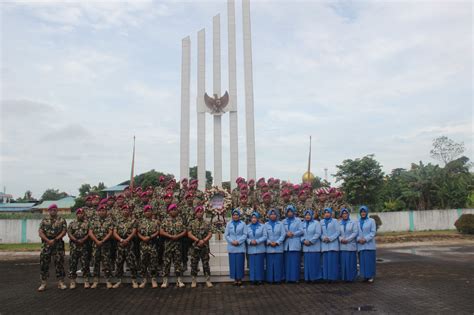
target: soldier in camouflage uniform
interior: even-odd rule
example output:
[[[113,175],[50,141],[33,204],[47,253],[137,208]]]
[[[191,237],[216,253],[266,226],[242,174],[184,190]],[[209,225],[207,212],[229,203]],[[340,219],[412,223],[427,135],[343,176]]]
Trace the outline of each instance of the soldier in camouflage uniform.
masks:
[[[75,289],[76,285],[77,269],[79,261],[81,262],[81,268],[83,276],[85,289],[89,288],[90,265],[88,250],[86,244],[88,240],[88,222],[84,220],[85,214],[83,208],[76,209],[76,220],[73,220],[69,225],[67,231],[70,241],[70,254],[69,267],[70,289]]]
[[[124,273],[124,263],[126,262],[131,274],[132,284],[132,288],[138,288],[136,258],[133,248],[134,244],[133,240],[135,237],[137,229],[137,222],[132,216],[128,205],[122,205],[122,215],[119,221],[115,222],[113,235],[118,244],[117,248],[116,269],[116,277],[120,280],[112,286],[118,289],[121,285],[121,279]]]
[[[306,200],[307,202],[307,195],[305,190],[300,190],[298,194],[298,199],[296,203],[295,202],[296,211],[295,215],[299,218],[301,219],[304,218],[304,213],[307,208]]]
[[[92,260],[94,268],[93,276],[94,278],[91,288],[96,289],[99,283],[101,263],[105,274],[107,287],[108,289],[112,288],[112,284],[110,281],[112,271],[111,258],[111,248],[110,239],[113,234],[113,224],[111,219],[107,214],[106,204],[101,204],[98,209],[98,217],[89,223],[89,237],[93,240],[92,251]]]
[[[195,219],[191,221],[188,227],[188,231],[187,236],[193,243],[191,258],[191,268],[192,282],[191,287],[194,288],[197,286],[196,276],[197,278],[199,260],[202,261],[203,268],[206,279],[206,286],[211,287],[213,286],[210,280],[210,267],[209,263],[210,257],[209,241],[212,236],[211,224],[203,219],[204,209],[201,205],[195,208]]]
[[[57,215],[57,208],[56,204],[51,204],[48,209],[49,215],[42,219],[38,232],[42,242],[42,247],[40,257],[40,272],[41,284],[37,291],[44,291],[46,287],[46,282],[49,275],[49,266],[52,257],[55,266],[56,274],[58,281],[58,289],[67,289],[64,283],[65,272],[64,267],[64,258],[65,254],[64,243],[62,239],[66,233],[67,229],[67,225],[65,219]]]
[[[144,216],[138,223],[137,228],[137,235],[140,240],[141,273],[142,281],[139,288],[145,288],[147,281],[147,274],[150,273],[151,280],[153,289],[157,287],[156,277],[158,276],[158,253],[155,245],[160,233],[160,224],[159,220],[153,218],[151,206],[147,205],[143,208]]]
[[[286,216],[286,209],[288,206],[293,204],[291,201],[291,194],[289,190],[285,189],[281,192],[281,194],[280,203],[278,204],[276,208],[279,210],[280,215],[279,219],[281,220],[285,218]]]
[[[198,180],[196,179],[194,179],[190,181],[190,184],[189,191],[191,191],[195,197],[194,202],[194,206],[200,205],[204,205],[205,199],[205,195],[202,191],[198,189]]]
[[[118,222],[122,219],[122,208],[125,204],[125,197],[122,195],[117,195],[115,203],[109,212],[111,216],[113,223]]]
[[[189,191],[186,195],[179,207],[180,211],[179,215],[183,222],[184,226],[188,226],[189,222],[194,219],[194,195]],[[180,241],[181,241],[182,252],[183,272],[187,271],[188,258],[188,254],[192,243],[190,239],[186,237],[182,237]]]
[[[237,208],[239,203],[240,193],[240,187],[241,183],[245,180],[241,177],[238,177],[235,182],[236,182],[236,187],[232,190],[231,195],[232,205],[232,209]]]
[[[254,179],[250,179],[248,182],[248,188],[249,186],[248,193],[248,203],[251,207],[255,208],[257,199],[256,200],[257,192],[255,186],[255,181]]]
[[[178,209],[176,204],[171,204],[168,208],[169,215],[162,224],[160,232],[160,235],[166,238],[165,243],[164,257],[163,274],[163,281],[162,288],[167,288],[168,284],[168,278],[170,271],[171,264],[173,263],[175,272],[177,279],[176,283],[177,287],[185,287],[185,284],[181,280],[181,276],[183,268],[182,263],[181,244],[179,240],[187,234],[186,229],[181,219],[178,215]]]
[[[274,206],[272,202],[272,197],[270,193],[268,192],[267,192],[263,194],[262,197],[263,202],[259,204],[257,208],[257,212],[260,214],[261,218],[260,217],[260,222],[264,223],[266,218],[267,218],[267,214],[269,210],[274,209]]]
[[[243,219],[243,220],[246,224],[251,221],[251,216],[254,211],[253,207],[250,206],[248,202],[248,196],[244,194],[243,193],[240,197],[240,203],[238,207],[234,209],[236,209],[239,210],[242,215]]]

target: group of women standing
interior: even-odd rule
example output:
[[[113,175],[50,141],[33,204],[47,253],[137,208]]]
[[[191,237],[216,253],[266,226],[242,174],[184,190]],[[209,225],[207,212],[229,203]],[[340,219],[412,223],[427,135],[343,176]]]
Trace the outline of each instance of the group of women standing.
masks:
[[[246,225],[241,219],[241,213],[236,209],[232,211],[232,220],[226,225],[225,236],[229,258],[230,276],[234,281],[234,285],[241,285],[244,277],[245,261],[246,253],[248,261],[250,281],[258,285],[265,281],[269,283],[280,283],[284,281],[290,283],[296,283],[300,281],[301,260],[303,256],[304,278],[305,282],[314,282],[323,281],[332,282],[340,280],[353,283],[357,277],[357,257],[359,257],[359,274],[363,280],[370,283],[374,281],[376,266],[376,246],[375,242],[376,224],[374,220],[368,217],[368,209],[365,205],[359,208],[360,217],[358,221],[351,220],[349,211],[345,208],[341,209],[341,220],[333,218],[331,207],[323,210],[323,218],[319,221],[314,219],[313,211],[309,209],[304,212],[304,218],[296,217],[296,209],[292,204],[286,207],[286,218],[280,221],[276,210],[269,210],[267,216],[267,222],[261,222],[259,212],[253,212],[250,223]]]

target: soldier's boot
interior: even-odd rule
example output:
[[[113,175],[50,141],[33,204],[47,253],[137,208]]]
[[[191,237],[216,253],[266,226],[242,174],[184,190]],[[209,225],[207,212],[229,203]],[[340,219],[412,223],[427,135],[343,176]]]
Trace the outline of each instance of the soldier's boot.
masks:
[[[147,280],[145,277],[142,282],[139,286],[139,288],[145,288],[147,281]]]
[[[210,277],[208,274],[206,277],[206,286],[209,288],[213,287],[213,285],[210,279]]]
[[[120,280],[114,284],[112,288],[114,288],[115,289],[120,287],[121,285],[121,280]]]
[[[161,288],[167,288],[168,286],[168,279],[167,277],[163,277],[163,282],[161,286]]]
[[[74,279],[73,278],[70,282],[70,284],[69,288],[71,289],[75,289],[76,287],[76,283]]]
[[[181,277],[177,277],[177,279],[176,283],[177,287],[181,288],[185,287],[185,284],[182,282]]]
[[[113,284],[110,282],[111,281],[107,279],[106,284],[106,288],[108,289],[112,289],[113,288]]]
[[[84,289],[86,289],[90,288],[90,284],[88,279],[85,279],[84,282]]]
[[[40,285],[38,289],[37,290],[38,292],[42,292],[45,291],[47,283],[45,280],[42,280]]]
[[[155,278],[152,278],[151,280],[152,288],[157,288],[158,286],[158,284]]]
[[[99,281],[98,277],[94,277],[93,283],[92,284],[90,288],[92,289],[96,289],[99,283]]]
[[[132,288],[135,289],[139,288],[139,286],[136,280],[134,278],[132,281]]]
[[[58,283],[58,288],[62,290],[67,289],[67,286],[65,285],[63,280],[59,280]]]
[[[194,276],[192,277],[191,288],[196,288],[197,286],[197,281],[196,276]]]

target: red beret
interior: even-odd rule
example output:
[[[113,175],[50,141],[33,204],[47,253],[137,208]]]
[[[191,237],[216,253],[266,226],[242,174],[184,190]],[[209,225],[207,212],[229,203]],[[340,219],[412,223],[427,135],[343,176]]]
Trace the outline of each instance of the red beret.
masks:
[[[161,175],[159,178],[159,182],[163,182],[165,180],[165,176]]]
[[[130,208],[129,205],[125,204],[121,207],[122,211],[124,209],[129,209]]]
[[[107,208],[105,204],[106,203],[101,203],[103,204],[99,204],[98,209],[99,210],[103,209],[107,209]]]
[[[283,197],[283,196],[287,196],[291,194],[290,193],[289,191],[285,189],[286,190],[282,190],[280,195]]]
[[[185,178],[181,179],[181,183],[186,182],[188,182],[188,180],[185,176]]]
[[[235,182],[238,184],[244,180],[242,177],[238,177]]]
[[[168,193],[164,195],[164,198],[172,198],[173,196],[173,194],[172,193]]]
[[[203,212],[204,210],[203,206],[199,205],[200,206],[196,206],[194,210],[195,213],[199,212]]]
[[[193,193],[192,192],[188,192],[185,196],[185,199],[187,199],[191,197],[191,198],[194,197]]]
[[[198,182],[198,180],[196,179],[194,179],[190,181],[190,184],[197,184]]]
[[[267,192],[263,194],[262,197],[264,199],[268,197],[271,197],[271,194],[268,192]]]
[[[255,183],[255,180],[254,179],[250,179],[248,182],[249,186],[250,185]]]
[[[150,205],[145,205],[143,209],[143,212],[148,212],[152,211],[152,206]]]
[[[259,183],[266,180],[265,179],[264,177],[263,177],[261,178],[259,178],[257,182]]]
[[[108,199],[109,198],[102,198],[104,199],[100,200],[99,204],[101,205],[107,203]]]
[[[84,213],[84,210],[82,208],[78,208],[76,211],[76,214]]]
[[[305,194],[306,192],[303,190],[302,190],[298,193],[298,197]]]
[[[119,199],[125,199],[125,197],[121,194],[116,197],[117,201]]]
[[[173,210],[173,209],[177,209],[177,205],[173,203],[174,204],[170,204],[168,207],[167,211],[169,212]]]

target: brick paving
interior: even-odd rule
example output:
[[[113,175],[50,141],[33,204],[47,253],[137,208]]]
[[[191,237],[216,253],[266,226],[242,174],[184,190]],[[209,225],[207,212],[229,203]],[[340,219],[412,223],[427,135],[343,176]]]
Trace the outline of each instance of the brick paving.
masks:
[[[133,289],[126,287],[115,290],[108,290],[102,285],[100,289],[92,290],[79,289],[59,291],[55,286],[55,279],[50,279],[47,291],[40,293],[36,292],[39,266],[37,258],[28,258],[0,261],[0,314],[29,313],[93,313],[137,314],[148,313],[177,314],[240,314],[271,313],[275,314],[356,313],[365,312],[374,313],[461,313],[474,314],[474,245],[461,245],[457,246],[443,246],[379,249],[378,258],[384,261],[377,263],[377,277],[374,284],[361,283],[309,284],[294,284],[254,286],[246,283],[243,287],[235,287],[226,283],[220,283],[209,289],[201,286],[196,289],[171,287],[167,289]]]

